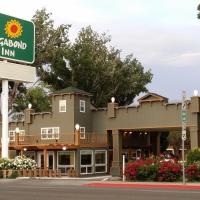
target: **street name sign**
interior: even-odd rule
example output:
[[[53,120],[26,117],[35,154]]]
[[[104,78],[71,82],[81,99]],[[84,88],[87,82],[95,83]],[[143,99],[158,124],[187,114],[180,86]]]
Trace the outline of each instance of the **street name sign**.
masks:
[[[34,62],[35,54],[35,28],[34,24],[30,21],[23,20],[15,17],[10,16],[3,14],[0,13],[0,58],[8,60],[16,61],[24,63],[32,63]]]

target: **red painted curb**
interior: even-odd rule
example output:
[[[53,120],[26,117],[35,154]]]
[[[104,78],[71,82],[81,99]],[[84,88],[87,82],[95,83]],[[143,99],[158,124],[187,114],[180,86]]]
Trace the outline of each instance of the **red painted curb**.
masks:
[[[82,186],[97,187],[112,187],[129,188],[156,188],[173,189],[195,189],[200,190],[200,185],[180,185],[164,184],[154,184],[156,185],[152,184],[122,184],[118,183],[120,184],[110,183],[93,183],[89,184],[86,184]]]

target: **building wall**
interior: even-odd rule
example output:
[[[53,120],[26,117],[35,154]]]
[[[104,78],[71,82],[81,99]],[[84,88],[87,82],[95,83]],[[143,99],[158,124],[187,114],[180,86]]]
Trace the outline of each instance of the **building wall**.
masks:
[[[78,124],[77,123],[81,126],[79,127],[85,127],[85,132],[87,133],[91,133],[93,131],[92,126],[92,117],[90,107],[90,98],[87,96],[79,95],[75,95],[74,98],[74,124]],[[85,102],[85,112],[80,112],[80,100],[86,101]]]

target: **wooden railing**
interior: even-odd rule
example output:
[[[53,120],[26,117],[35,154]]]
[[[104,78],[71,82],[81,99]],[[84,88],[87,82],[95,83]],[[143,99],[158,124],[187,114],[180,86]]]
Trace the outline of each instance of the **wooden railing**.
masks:
[[[85,137],[84,139],[78,138],[80,137],[80,133],[68,133],[64,134],[59,134],[59,136],[56,140],[56,138],[48,139],[41,139],[41,135],[28,135],[22,136],[20,135],[16,135],[15,139],[16,140],[9,143],[12,145],[30,145],[49,144],[60,144],[79,145],[107,145],[107,135],[105,134],[89,133],[85,133]]]
[[[11,176],[20,177],[61,177],[61,171],[60,169],[56,170],[52,170],[50,169],[46,170],[42,169],[26,170],[25,169],[23,170],[1,170],[0,174],[2,174],[2,178],[11,178],[9,177],[15,178]]]

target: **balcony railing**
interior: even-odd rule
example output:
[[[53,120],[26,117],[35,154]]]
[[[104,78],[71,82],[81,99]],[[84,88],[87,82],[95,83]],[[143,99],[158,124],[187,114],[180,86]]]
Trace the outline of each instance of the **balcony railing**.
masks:
[[[53,137],[47,137],[42,139],[41,136],[42,135],[24,135],[24,136],[16,134],[15,137],[15,141],[10,141],[10,145],[31,145],[50,144],[57,144],[80,145],[86,146],[92,145],[90,146],[99,145],[107,145],[107,135],[105,134],[89,133],[85,133],[85,138],[83,139],[80,138],[80,133],[61,133],[63,134],[59,134]]]

